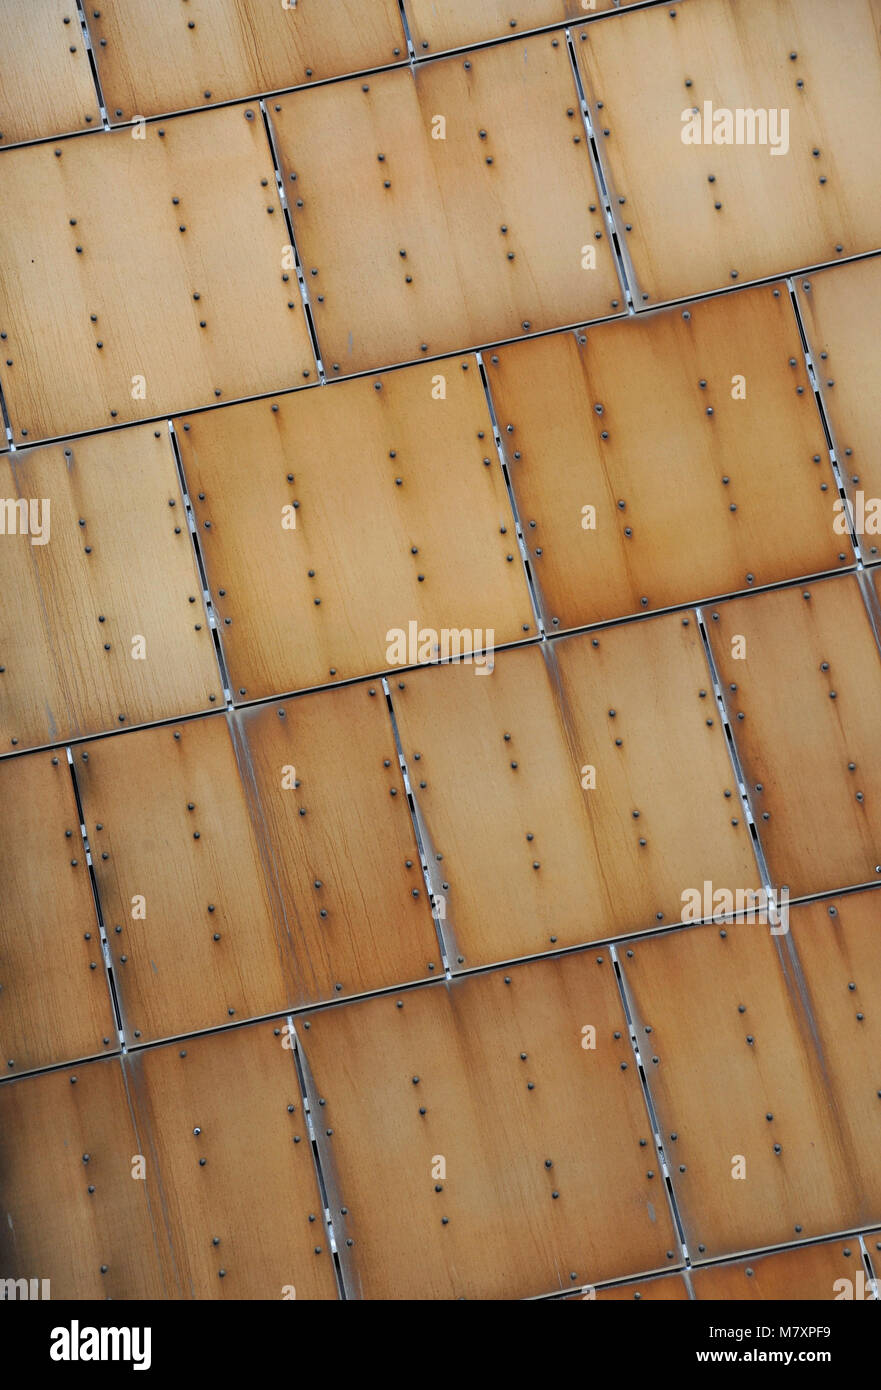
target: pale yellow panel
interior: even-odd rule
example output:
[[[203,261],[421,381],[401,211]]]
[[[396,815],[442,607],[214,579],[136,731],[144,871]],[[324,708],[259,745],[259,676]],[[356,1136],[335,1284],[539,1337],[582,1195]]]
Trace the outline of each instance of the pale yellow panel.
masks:
[[[543,598],[547,625],[565,628],[833,568],[854,558],[849,540],[834,533],[836,486],[787,290],[761,287],[626,321],[499,348],[484,358],[533,571]]]
[[[878,458],[878,439],[881,432],[881,407],[878,386],[881,364],[877,327],[881,313],[881,257],[840,266],[796,280],[796,291],[825,406],[836,443],[842,479],[851,505],[850,516],[840,502],[835,523],[842,532],[850,519],[858,534],[864,557],[870,561],[877,559],[881,550],[881,469]]]
[[[4,192],[15,213],[0,225],[0,332],[4,333],[3,387],[17,442],[92,429],[314,380],[315,368],[296,280],[282,266],[287,236],[260,108],[252,105],[198,113],[143,128],[143,140],[126,130],[8,152],[3,161]]]
[[[183,1287],[196,1299],[295,1301],[337,1298],[337,1289],[298,1079],[287,1032],[269,1024],[232,1030],[131,1055],[127,1058],[138,1115],[148,1128],[159,1173],[175,1263]]]
[[[75,766],[128,1042],[143,1042],[272,1012],[292,1003],[296,989],[289,930],[279,904],[270,865],[264,870],[258,831],[238,769],[244,752],[234,744],[225,715],[107,738],[75,750]]]
[[[0,143],[5,144],[100,126],[101,122],[86,46],[82,36],[76,0],[0,0],[0,30],[3,34],[0,49]]]
[[[511,512],[475,358],[469,357],[304,392],[279,400],[248,403],[176,422],[188,487],[193,502],[235,698],[249,699],[379,671],[390,665],[430,660],[450,629],[464,652],[534,634],[534,622]]]
[[[146,1133],[135,1122],[120,1060],[106,1059],[0,1085],[0,1259],[4,1278],[49,1280],[48,1297],[54,1300],[146,1300],[186,1296],[170,1263],[161,1196]],[[39,1282],[33,1296],[41,1298]]]
[[[219,102],[405,60],[407,51],[396,0],[292,0],[187,0],[115,0],[88,14],[98,68],[111,122]]]
[[[844,1098],[805,1003],[802,980],[786,934],[772,936],[768,923],[743,920],[722,927],[707,925],[633,942],[619,956],[677,1203],[684,1224],[689,1253],[694,1262],[875,1222],[881,1209],[881,1191],[875,1158],[864,1138],[857,1142],[843,1106]],[[793,909],[791,927],[798,947],[800,932]],[[881,1104],[873,1144],[877,1150]]]
[[[345,1246],[338,1235],[348,1296],[371,1299],[523,1298],[662,1267],[674,1258],[674,1238],[664,1186],[650,1144],[650,1129],[610,959],[588,952],[326,1010],[297,1025],[299,1038],[322,1105],[313,1105],[322,1164],[332,1174],[337,1210],[345,1206]],[[595,1029],[595,1048],[584,1047],[587,1024]]]
[[[622,299],[594,182],[565,39],[544,35],[401,71],[381,73],[283,97],[272,104],[296,236],[313,304],[319,342],[329,375],[382,366],[621,311]]]
[[[418,813],[424,826],[435,890],[445,898],[444,932],[456,964],[481,964],[679,920],[684,891],[712,878],[733,888],[758,888],[758,874],[744,823],[694,619],[671,616],[553,643],[547,651],[533,646],[496,653],[493,672],[484,676],[462,664],[409,673],[391,689]]]
[[[617,0],[548,0],[440,0],[404,0],[412,39],[418,54],[460,47],[498,37],[506,37],[550,25],[589,18],[591,13],[597,13],[614,8]]]
[[[854,576],[840,577],[718,604],[705,615],[759,831],[774,882],[788,885],[794,897],[881,878],[881,762],[878,739],[878,712],[881,701],[881,663],[857,582]]]
[[[830,5],[827,0],[737,0],[687,0],[679,5],[655,5],[589,26],[587,40],[576,44],[603,165],[609,172],[619,233],[637,272],[639,303],[679,297],[800,268],[877,248],[881,240],[881,147],[875,135],[881,121],[881,62],[877,41],[881,12],[877,0],[857,0]],[[740,144],[735,115],[741,111]]]
[[[35,745],[208,708],[224,699],[167,427],[147,426],[7,455],[0,466],[7,532],[0,544],[0,589],[17,596],[0,617],[0,743],[3,747]]]
[[[0,877],[4,889],[0,901],[0,1064],[6,1076],[28,1069],[117,1049],[117,1037],[75,797],[66,756],[63,749],[59,754],[44,753],[0,761]]]

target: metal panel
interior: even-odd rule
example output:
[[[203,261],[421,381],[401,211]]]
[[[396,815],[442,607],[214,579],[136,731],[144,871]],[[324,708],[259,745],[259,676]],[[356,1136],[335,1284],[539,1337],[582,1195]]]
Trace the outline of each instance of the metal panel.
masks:
[[[106,1052],[117,1040],[78,814],[66,756],[63,749],[59,755],[39,754],[0,762],[0,878],[4,888],[0,905],[0,1064],[7,1075],[30,1068]]]
[[[692,1278],[697,1299],[721,1301],[794,1300],[833,1301],[844,1292],[839,1280],[849,1280],[854,1288],[863,1273],[863,1288],[866,1284],[858,1236],[843,1240],[803,1245],[793,1249],[694,1271]]]
[[[114,122],[238,98],[406,59],[406,45],[395,0],[373,0],[366,6],[354,0],[294,0],[286,5],[258,0],[190,0],[184,8],[178,0],[118,0],[88,16],[109,117]]]
[[[408,633],[461,631],[465,651],[488,643],[510,641],[535,630],[505,484],[495,458],[490,421],[475,359],[461,358],[433,368],[427,364],[372,380],[360,380],[275,401],[253,402],[178,423],[184,465],[214,595],[235,698],[251,698],[374,672],[387,666],[394,629],[409,635],[404,663],[426,659]]]
[[[203,709],[224,699],[167,429],[144,427],[6,456],[0,466],[8,532],[0,546],[0,588],[17,599],[5,608],[0,628],[3,668],[0,678],[0,745],[28,746]]]
[[[685,1282],[680,1274],[660,1276],[653,1279],[618,1285],[595,1291],[596,1301],[689,1301],[689,1293]]]
[[[179,1296],[180,1291],[166,1263],[167,1247],[153,1166],[133,1122],[119,1059],[109,1059],[4,1084],[0,1089],[0,1258],[5,1278],[49,1280],[51,1299],[147,1299]]]
[[[874,134],[881,122],[881,61],[877,48],[878,0],[831,6],[824,0],[802,0],[797,6],[764,0],[701,0],[700,4],[656,5],[590,26],[587,41],[576,45],[603,161],[611,176],[619,227],[636,269],[642,303],[688,295],[877,248],[881,215],[881,148]],[[688,125],[696,108],[700,130]],[[684,143],[694,129],[698,142]]]
[[[153,1161],[158,1165],[175,1263],[183,1287],[193,1299],[333,1300],[337,1291],[300,1089],[287,1033],[269,1024],[233,1030],[129,1056],[139,1114],[149,1123]]]
[[[17,213],[0,224],[0,331],[6,334],[3,386],[16,438],[30,440],[99,427],[270,390],[314,377],[314,362],[295,278],[281,268],[288,238],[276,191],[274,170],[259,107],[243,106],[204,112],[156,125],[7,152],[3,163],[4,193]]]
[[[301,997],[313,1000],[388,986],[441,973],[437,941],[382,687],[361,684],[244,712],[238,717],[249,747],[247,761],[285,906]]]
[[[329,374],[377,367],[620,311],[621,296],[593,178],[564,38],[542,36],[399,72],[387,72],[298,93],[272,103],[272,119],[278,133],[298,245],[312,295],[319,341]],[[595,252],[595,268],[582,268],[588,251]]]
[[[475,0],[446,0],[441,6],[434,0],[404,0],[410,31],[417,54],[447,50],[568,21],[576,22],[616,6],[617,0],[543,0]],[[635,0],[624,0],[625,5]]]
[[[693,1262],[857,1226],[878,1217],[881,1201],[876,1162],[852,1142],[842,1115],[842,1097],[826,1071],[803,999],[801,979],[783,936],[771,937],[769,925],[744,920],[721,927],[711,924],[632,943],[619,957],[676,1198]]]
[[[105,739],[75,751],[75,766],[129,1043],[164,1037],[282,1009],[295,997],[289,934],[261,868],[260,846],[224,715]]]
[[[4,35],[0,57],[0,141],[4,144],[99,126],[101,122],[85,41],[82,36],[75,0],[39,0],[24,6],[17,0],[0,0],[0,29]]]
[[[608,954],[599,962],[592,952],[352,1004],[311,1016],[300,1036],[321,1100],[318,1139],[324,1161],[333,1172],[352,1248],[341,1246],[348,1293],[366,1298],[519,1298],[663,1266],[673,1255],[673,1233],[663,1184],[650,1153],[649,1127]],[[584,1048],[587,1024],[596,1029],[595,1049]]]
[[[712,696],[695,619],[672,616],[552,643],[552,655],[534,647],[496,653],[492,677],[481,679],[471,667],[453,665],[409,675],[391,689],[417,806],[425,825],[436,888],[445,898],[444,930],[453,956],[471,966],[679,920],[683,891],[711,877],[731,887],[758,887],[758,876]]]
[[[763,287],[628,321],[501,348],[487,357],[487,370],[536,579],[543,594],[547,624],[568,627],[831,568],[854,557],[849,541],[832,533],[832,504],[837,491],[787,289]]]
[[[825,406],[836,442],[843,481],[853,508],[853,520],[860,536],[861,547],[867,560],[878,559],[881,548],[881,469],[877,457],[877,442],[881,428],[881,414],[877,386],[881,365],[881,352],[875,327],[881,317],[881,256],[820,272],[796,281],[796,291]]]
[[[793,896],[871,881],[881,874],[881,760],[878,753],[877,712],[881,698],[881,665],[856,578],[844,576],[717,605],[708,614],[709,634],[726,692],[735,738],[755,808],[760,835],[774,882],[789,885]]]

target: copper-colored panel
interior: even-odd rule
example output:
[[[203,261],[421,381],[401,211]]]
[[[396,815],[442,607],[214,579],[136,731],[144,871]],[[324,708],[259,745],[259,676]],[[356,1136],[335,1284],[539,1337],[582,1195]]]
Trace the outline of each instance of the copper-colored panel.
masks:
[[[787,290],[761,287],[649,316],[501,348],[487,357],[487,369],[533,567],[551,626],[573,626],[828,569],[854,557],[849,541],[832,533],[832,504],[837,492]]]
[[[795,896],[873,880],[881,871],[881,763],[876,732],[881,698],[881,664],[855,577],[841,577],[717,605],[706,613],[710,638],[725,688],[732,725],[773,880],[788,885]]]
[[[24,6],[17,0],[0,0],[0,27],[4,40],[0,53],[0,142],[5,144],[100,126],[101,120],[85,42],[82,37],[75,0],[37,0]]]
[[[298,1078],[284,1026],[265,1024],[226,1032],[128,1055],[138,1113],[149,1121],[153,1161],[158,1164],[175,1263],[183,1287],[191,1298],[292,1300],[336,1298],[337,1291]]]
[[[406,651],[390,653],[403,664],[432,658],[418,647],[448,629],[462,634],[463,651],[480,648],[533,633],[533,620],[508,497],[492,444],[492,429],[474,358],[439,364],[447,395],[442,400],[431,395],[437,372],[427,364],[372,380],[360,380],[193,417],[177,427],[189,489],[194,504],[235,698],[250,698],[374,672],[387,666],[395,629],[407,636]]]
[[[831,6],[824,0],[801,0],[798,5],[762,0],[701,0],[700,4],[656,5],[590,26],[587,40],[576,47],[597,132],[600,157],[610,174],[619,229],[635,266],[641,303],[701,292],[877,248],[881,223],[881,147],[874,136],[881,120],[881,65],[877,42],[879,0]]]
[[[852,514],[866,559],[877,558],[881,549],[881,470],[877,456],[877,442],[881,428],[881,409],[877,388],[881,364],[878,334],[872,330],[881,316],[881,257],[842,266],[796,280],[796,290],[825,405],[838,449],[842,477],[853,509]],[[847,519],[839,502],[834,523],[842,530]]]
[[[277,1010],[290,1003],[294,988],[288,929],[262,867],[257,830],[237,768],[237,757],[224,715],[104,739],[75,752],[75,765],[129,1042],[147,1041]]]
[[[681,1275],[676,1274],[623,1284],[595,1291],[596,1301],[689,1301],[689,1293],[685,1282]]]
[[[876,1162],[853,1138],[834,1078],[826,1072],[809,1011],[804,1007],[803,985],[785,935],[772,936],[769,925],[744,920],[721,927],[711,924],[633,943],[619,956],[689,1251],[694,1262],[877,1221],[881,1198]]]
[[[4,671],[0,675],[0,747],[33,745],[207,708],[223,694],[167,430],[147,426],[6,456],[0,468],[6,496],[6,534],[0,546],[0,588],[17,599],[6,607],[0,628]]]
[[[340,1205],[347,1208],[345,1234],[354,1247],[340,1245],[349,1294],[367,1298],[519,1298],[663,1266],[673,1255],[673,1233],[664,1190],[651,1147],[650,1131],[608,954],[586,953],[478,976],[327,1010],[305,1022],[299,1036],[323,1105],[317,1134],[323,1160],[332,1172]],[[595,1029],[595,1048],[584,1047],[587,1024]]]
[[[391,688],[416,802],[425,823],[436,888],[445,898],[445,929],[453,953],[471,966],[680,919],[683,892],[710,878],[731,888],[758,888],[758,874],[740,808],[694,618],[670,616],[552,643],[547,649],[529,647],[496,653],[493,674],[482,679],[471,667],[451,665],[409,675]]]
[[[314,363],[295,277],[282,269],[287,234],[276,192],[273,166],[259,107],[239,106],[181,117],[167,123],[7,152],[3,164],[4,194],[16,213],[0,224],[0,331],[5,333],[3,387],[16,439],[33,439],[94,428],[279,388],[314,377]]]
[[[191,0],[183,7],[179,0],[116,0],[89,19],[99,72],[111,122],[219,102],[407,59],[405,44],[396,0],[373,0],[366,6],[354,0],[273,0]]]
[[[697,1299],[723,1301],[784,1300],[816,1301],[835,1300],[843,1291],[840,1280],[850,1280],[853,1286],[865,1287],[867,1283],[863,1269],[859,1239],[854,1238],[806,1245],[764,1256],[754,1256],[741,1261],[695,1270],[692,1277]]]
[[[564,38],[545,35],[402,71],[386,72],[297,93],[272,103],[272,119],[278,133],[297,241],[310,287],[319,342],[329,374],[381,366],[620,311],[622,299],[594,182]]]
[[[475,0],[446,0],[440,5],[434,0],[404,0],[411,36],[418,55],[428,51],[436,52],[569,21],[585,20],[595,13],[614,8],[616,0],[555,0]],[[626,5],[634,0],[623,0]]]
[[[296,960],[300,996],[312,1000],[350,994],[430,976],[441,967],[437,941],[382,687],[360,684],[243,712],[238,717],[248,745],[248,764],[283,897]]]
[[[107,1059],[0,1085],[0,1262],[4,1278],[49,1280],[51,1299],[147,1299],[179,1296],[180,1290],[167,1263],[167,1242],[152,1156],[145,1151],[146,1136],[136,1130],[119,1059]]]
[[[881,891],[868,891],[791,909],[792,934],[802,973],[803,997],[826,1075],[837,1096],[837,1122],[846,1141],[860,1156],[860,1160],[870,1171],[881,1140],[881,1020],[875,1005],[881,994]],[[873,1220],[881,1214],[881,1208],[871,1208]]]
[[[76,803],[66,756],[63,750],[58,755],[42,754],[0,761],[0,881],[3,885],[0,913],[0,1064],[7,1075],[30,1068],[107,1051],[117,1040]]]

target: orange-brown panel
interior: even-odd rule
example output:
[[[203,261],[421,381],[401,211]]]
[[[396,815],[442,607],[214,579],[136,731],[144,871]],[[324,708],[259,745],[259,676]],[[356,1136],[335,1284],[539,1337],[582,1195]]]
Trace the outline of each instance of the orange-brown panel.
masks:
[[[859,1239],[853,1236],[844,1240],[804,1245],[764,1256],[754,1256],[741,1261],[695,1270],[692,1277],[696,1297],[700,1300],[733,1301],[777,1300],[784,1301],[818,1301],[833,1300],[845,1295],[848,1280],[853,1291],[858,1287],[865,1290],[868,1284],[863,1268]]]
[[[163,1214],[145,1134],[136,1129],[119,1059],[107,1059],[0,1085],[0,1257],[4,1278],[48,1280],[52,1299],[151,1299],[181,1296],[181,1289],[169,1267]]]
[[[519,1298],[660,1267],[673,1257],[673,1231],[609,956],[589,953],[509,969],[327,1010],[304,1022],[300,1040],[320,1097],[318,1142],[346,1215],[347,1247],[340,1244],[347,1289],[352,1296],[377,1299]]]
[[[118,1044],[75,797],[64,750],[57,755],[39,754],[0,761],[0,880],[3,884],[0,917],[0,1062],[6,1075],[30,1068],[101,1053]]]
[[[223,101],[406,59],[406,48],[396,0],[372,0],[367,6],[352,0],[202,0],[118,0],[88,15],[98,68],[111,122]]]
[[[194,1299],[335,1299],[337,1290],[297,1074],[284,1027],[265,1025],[236,1029],[128,1056],[138,1115],[149,1123],[151,1162],[157,1163],[176,1267],[183,1286]]]
[[[764,0],[701,0],[700,4],[656,5],[587,27],[587,40],[576,45],[603,163],[610,176],[619,234],[634,261],[640,303],[701,292],[877,248],[881,237],[881,148],[874,134],[881,122],[881,63],[876,39],[881,12],[877,0],[830,6],[826,0],[804,0],[796,6]]]
[[[617,1285],[595,1291],[596,1301],[689,1301],[689,1293],[685,1282],[680,1274],[665,1276],[659,1276],[652,1279]]]
[[[311,293],[319,342],[329,375],[380,366],[621,311],[621,295],[591,169],[565,39],[544,35],[401,71],[386,72],[297,93],[272,103],[297,241]]]
[[[195,416],[176,424],[189,489],[194,505],[235,697],[255,698],[432,658],[431,644],[447,630],[462,635],[463,652],[497,642],[513,641],[535,630],[506,487],[494,453],[492,429],[474,358],[464,358],[431,367],[427,364],[372,380],[359,380]],[[406,636],[406,651],[395,648],[395,630]]]
[[[4,191],[16,214],[0,224],[0,330],[4,335],[3,387],[16,440],[32,440],[129,421],[292,385],[314,376],[314,362],[295,278],[282,268],[287,237],[259,106],[237,106],[176,118],[166,123],[8,151],[3,160]]]
[[[413,673],[391,687],[417,808],[425,827],[434,887],[444,900],[444,930],[455,963],[480,964],[680,919],[684,892],[710,878],[730,888],[758,888],[758,875],[725,747],[695,621],[674,615],[557,642],[496,653],[494,671],[482,678],[472,667],[454,665]]]
[[[772,936],[768,925],[743,920],[723,927],[705,925],[633,943],[619,956],[691,1259],[702,1260],[877,1221],[881,1202],[877,1165],[860,1132],[852,1130],[834,1074],[829,1074],[787,935]],[[881,1111],[875,1125],[875,1149]]]
[[[861,1161],[870,1167],[881,1140],[881,1019],[875,1003],[881,996],[881,891],[872,890],[791,909],[792,934],[802,973],[804,1001],[823,1061],[823,1069],[836,1093],[839,1127],[848,1144],[861,1155]]]
[[[282,1009],[293,999],[294,983],[289,930],[262,864],[258,834],[238,770],[239,759],[224,715],[182,724],[143,730],[99,741],[75,752],[75,765],[128,1039],[137,1043]]]
[[[75,0],[37,0],[24,6],[17,0],[0,0],[0,27],[4,36],[0,57],[0,141],[4,144],[94,127],[101,124],[86,46],[82,36]]]
[[[851,544],[833,532],[833,500],[838,495],[787,291],[764,286],[650,316],[500,348],[487,357],[487,370],[532,564],[550,627],[574,626],[824,570],[854,559]]]
[[[243,712],[238,716],[248,746],[248,762],[292,934],[301,996],[314,1000],[402,983],[442,972],[437,941],[382,686],[360,684]]]
[[[0,545],[0,589],[17,596],[0,621],[0,745],[28,746],[208,708],[223,695],[167,429],[144,427],[8,455],[0,466],[6,498],[6,535]]]
[[[589,18],[591,11],[596,13],[616,7],[616,0],[542,0],[475,0],[446,0],[440,5],[434,0],[404,0],[411,36],[418,54],[461,47],[499,37],[505,37],[550,25]],[[635,0],[624,0],[625,5]]]
[[[881,365],[881,351],[874,328],[881,315],[881,257],[837,267],[796,280],[796,290],[825,405],[837,445],[842,477],[853,510],[851,516],[860,537],[862,551],[869,561],[877,558],[881,549],[881,470],[877,456],[877,442],[881,428],[881,409],[877,388]],[[836,527],[844,531],[847,515],[836,516]],[[845,511],[839,503],[838,513]]]
[[[871,881],[881,872],[881,770],[877,734],[877,713],[881,699],[881,664],[855,577],[842,577],[723,603],[706,612],[709,635],[724,684],[732,725],[772,877],[777,884],[788,884],[793,896]]]

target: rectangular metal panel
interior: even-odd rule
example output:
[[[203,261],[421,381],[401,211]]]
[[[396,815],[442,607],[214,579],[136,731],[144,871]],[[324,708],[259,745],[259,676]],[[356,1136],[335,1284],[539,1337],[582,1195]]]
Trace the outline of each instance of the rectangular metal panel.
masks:
[[[382,686],[360,684],[243,712],[237,716],[247,744],[247,768],[286,912],[300,997],[316,1000],[385,987],[442,973],[438,945]]]
[[[545,653],[536,646],[495,653],[495,669],[484,677],[463,664],[410,673],[391,689],[416,803],[425,826],[436,890],[445,898],[444,932],[456,964],[472,966],[679,920],[683,892],[711,877],[732,887],[758,887],[758,875],[715,707],[696,622],[677,615],[554,642]]]
[[[621,311],[622,298],[594,181],[564,38],[544,35],[403,71],[384,72],[282,97],[271,104],[297,240],[313,302],[318,338],[329,375],[377,367]]]
[[[40,754],[0,761],[0,881],[4,886],[0,902],[0,1053],[0,1065],[6,1074],[117,1049],[118,1042],[76,804],[66,756],[63,750],[58,755]]]
[[[441,5],[435,0],[404,0],[411,34],[417,55],[460,47],[568,21],[576,22],[616,6],[617,0],[553,0],[445,0]]]
[[[129,1044],[166,1037],[284,1008],[294,1000],[295,984],[289,932],[261,860],[261,848],[224,715],[104,739],[75,750],[75,765]]]
[[[7,533],[0,542],[0,590],[17,598],[4,607],[0,627],[3,667],[0,677],[0,745],[5,751],[203,709],[224,698],[170,443],[165,427],[148,426],[8,455],[0,464]]]
[[[256,1299],[293,1301],[337,1298],[336,1283],[289,1032],[265,1023],[153,1049],[127,1059],[138,1114],[151,1136],[151,1161],[157,1163],[175,1266],[189,1298],[229,1300]]]
[[[843,1096],[825,1067],[825,1057],[804,1003],[801,977],[784,936],[772,937],[767,923],[743,920],[721,926],[710,924],[632,943],[619,959],[690,1256],[694,1262],[866,1224],[881,1213],[881,1193],[875,1160],[851,1140],[842,1115]]]
[[[177,422],[184,466],[215,601],[235,699],[252,698],[371,673],[388,666],[432,659],[421,647],[452,631],[466,652],[535,632],[508,496],[493,446],[492,428],[474,357],[348,382],[278,400],[249,403]],[[395,632],[403,634],[406,650],[397,650]]]
[[[591,26],[577,48],[602,161],[611,178],[619,230],[636,268],[640,304],[681,297],[877,248],[881,221],[881,147],[874,134],[881,122],[881,63],[877,43],[879,0],[859,0],[831,7],[826,0],[802,0],[795,6],[780,0],[701,0],[698,4],[654,5]]]
[[[498,348],[485,361],[534,574],[543,597],[546,624],[564,628],[820,571],[854,559],[851,544],[833,532],[835,483],[787,289],[761,287],[627,321]]]
[[[4,36],[0,56],[0,141],[2,145],[100,126],[101,120],[86,45],[81,32],[75,0],[34,0],[27,5],[18,0],[0,0],[0,30]]]
[[[202,112],[155,125],[7,152],[3,165],[4,191],[16,214],[0,222],[0,330],[6,335],[2,384],[17,441],[39,439],[190,408],[314,379],[314,361],[297,286],[282,281],[287,234],[275,187],[274,170],[259,105]]]
[[[876,328],[881,316],[881,256],[798,278],[796,292],[825,407],[836,443],[842,479],[853,509],[851,517],[859,535],[865,560],[877,561],[881,552],[881,469],[877,455],[877,443],[881,429],[881,407],[877,385],[881,371],[881,349]],[[839,502],[835,524],[840,531],[845,530],[846,512]]]
[[[663,1266],[673,1255],[673,1232],[664,1188],[651,1153],[649,1126],[610,960],[590,952],[354,1003],[311,1016],[299,1033],[320,1099],[318,1140],[325,1169],[332,1172],[351,1248],[339,1241],[349,1296],[379,1299],[520,1298]]]
[[[51,1299],[104,1300],[174,1298],[182,1293],[167,1260],[167,1240],[154,1169],[144,1133],[135,1126],[119,1059],[107,1059],[4,1084],[0,1089],[0,1259],[4,1278],[48,1280]]]
[[[881,767],[877,731],[881,686],[881,664],[856,578],[844,576],[720,604],[707,611],[707,624],[760,834],[773,880],[796,896],[875,880],[881,873]]]
[[[793,1249],[696,1270],[691,1277],[698,1300],[731,1301],[777,1300],[782,1301],[832,1301],[844,1293],[844,1286],[838,1281],[850,1281],[853,1289],[862,1273],[864,1288],[867,1281],[863,1269],[859,1239],[853,1237],[841,1240],[806,1244]]]
[[[89,17],[99,72],[111,123],[224,101],[407,59],[406,47],[396,0],[371,0],[368,6],[353,0],[273,0],[191,0],[183,7],[179,0],[116,0]]]

